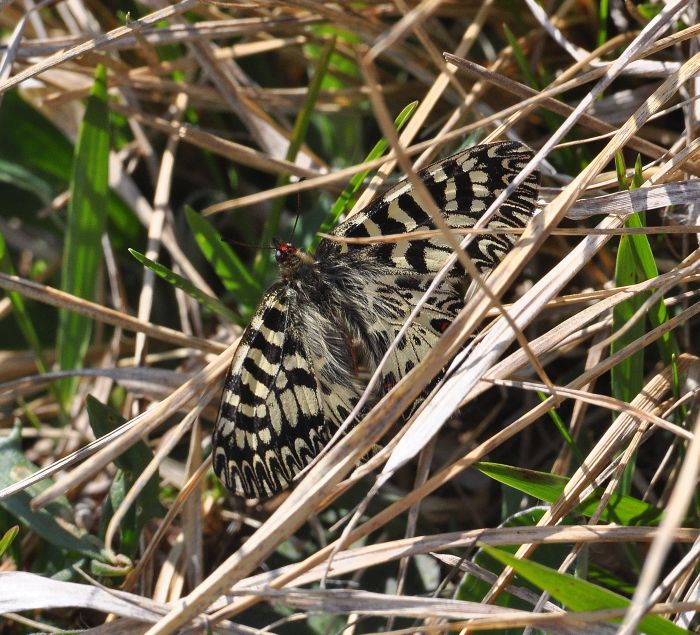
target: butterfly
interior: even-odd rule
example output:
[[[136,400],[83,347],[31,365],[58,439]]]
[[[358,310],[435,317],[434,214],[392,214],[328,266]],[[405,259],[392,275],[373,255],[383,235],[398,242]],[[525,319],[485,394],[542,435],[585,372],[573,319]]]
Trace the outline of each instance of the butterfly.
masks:
[[[387,243],[358,244],[323,239],[313,256],[286,242],[274,241],[281,278],[266,291],[237,349],[228,372],[212,441],[213,469],[229,491],[247,499],[267,499],[290,487],[296,475],[318,455],[357,404],[371,376],[411,312],[453,250],[441,236]],[[438,206],[447,224],[453,228],[471,227],[532,157],[534,152],[520,143],[507,141],[473,146],[417,172]],[[463,306],[467,278],[463,268],[457,263],[424,306],[381,371],[381,382],[369,399],[369,408],[425,356]],[[369,237],[434,229],[434,224],[419,203],[409,182],[402,180],[332,231],[332,235],[341,238]],[[489,228],[516,228],[526,226],[534,211],[540,175],[532,173],[493,215]],[[518,238],[513,234],[478,235],[466,250],[482,274],[495,267]]]

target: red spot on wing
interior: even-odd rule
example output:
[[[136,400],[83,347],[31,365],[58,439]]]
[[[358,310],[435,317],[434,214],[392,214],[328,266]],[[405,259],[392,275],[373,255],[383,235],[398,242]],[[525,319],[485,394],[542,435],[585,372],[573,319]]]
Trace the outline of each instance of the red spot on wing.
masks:
[[[440,320],[435,320],[434,325],[438,331],[443,332],[445,332],[450,325],[451,321],[444,319]]]

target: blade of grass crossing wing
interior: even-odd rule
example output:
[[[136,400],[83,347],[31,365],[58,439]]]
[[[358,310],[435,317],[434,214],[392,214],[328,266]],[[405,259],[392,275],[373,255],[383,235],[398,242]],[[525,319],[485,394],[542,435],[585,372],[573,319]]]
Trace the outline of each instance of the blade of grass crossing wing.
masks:
[[[340,217],[350,206],[353,196],[361,186],[370,171],[371,170],[365,170],[355,174],[334,204],[326,218],[321,225],[319,229],[319,233],[327,233],[337,224]],[[397,131],[400,131],[408,122],[418,106],[418,102],[410,102],[401,112],[396,118],[394,122]],[[380,157],[384,154],[388,146],[388,142],[385,138],[381,138],[375,145],[365,158],[365,162],[371,161]],[[310,253],[314,251],[321,239],[318,235],[309,249]]]
[[[301,108],[296,117],[285,159],[291,162],[295,161],[298,153],[306,137],[315,105],[335,47],[336,38],[332,37],[326,43],[319,59]],[[285,199],[277,198],[273,205],[261,238],[261,245],[264,247],[271,244],[272,240],[277,234]],[[253,266],[255,280],[265,280],[266,275],[270,260],[268,250],[262,249],[258,253]],[[289,174],[279,174],[276,183],[277,187],[287,184],[289,180]]]
[[[574,611],[592,611],[612,609],[625,609],[631,604],[627,598],[582,579],[566,574],[527,560],[521,560],[502,550],[484,545],[480,545],[484,551],[503,564],[511,567],[521,576],[548,593],[567,608]],[[690,632],[659,616],[651,615],[643,619],[638,626],[639,631],[651,635],[690,635]]]
[[[180,289],[189,295],[216,314],[220,315],[232,322],[240,324],[243,321],[227,307],[216,298],[204,293],[196,287],[188,280],[177,274],[160,263],[151,260],[139,252],[133,249],[128,249],[131,255],[161,278]]]
[[[199,214],[187,206],[185,210],[187,222],[202,253],[213,268],[227,290],[235,294],[240,305],[247,307],[255,306],[261,294],[261,285],[257,283],[243,263],[232,249],[224,242],[214,227]]]
[[[102,255],[100,239],[104,229],[108,198],[109,116],[107,102],[107,85],[105,68],[99,65],[95,74],[95,80],[81,125],[73,163],[73,169],[70,186],[71,197],[68,208],[67,227],[63,251],[63,266],[61,274],[61,289],[82,298],[93,299]],[[60,368],[64,371],[80,367],[90,340],[92,326],[91,319],[63,309],[59,315],[59,323],[57,337],[57,354]],[[67,406],[77,383],[77,379],[61,380],[59,387],[62,405]]]

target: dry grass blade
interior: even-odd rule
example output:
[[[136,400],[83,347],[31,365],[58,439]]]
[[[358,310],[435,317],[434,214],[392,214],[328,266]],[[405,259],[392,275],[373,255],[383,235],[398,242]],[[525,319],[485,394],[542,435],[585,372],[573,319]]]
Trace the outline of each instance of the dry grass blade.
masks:
[[[695,416],[694,437],[688,445],[676,486],[668,503],[667,512],[660,526],[660,533],[651,546],[650,552],[641,575],[639,584],[632,599],[632,603],[620,630],[621,635],[628,635],[633,633],[649,608],[647,600],[657,583],[666,557],[673,544],[672,531],[682,523],[695,489],[700,471],[700,412],[696,407]],[[700,377],[700,363],[695,365],[692,382],[697,386],[697,382]]]
[[[225,346],[203,339],[186,335],[169,328],[151,324],[114,310],[71,295],[56,289],[49,288],[32,281],[0,273],[0,287],[20,293],[24,296],[58,307],[64,308],[108,324],[129,330],[144,333],[149,336],[179,346],[193,347],[205,351],[216,353],[223,351]]]
[[[39,481],[75,463],[90,457],[90,460],[84,463],[72,473],[46,489],[32,502],[36,507],[40,507],[100,470],[107,464],[137,442],[139,438],[162,423],[164,417],[184,406],[190,401],[199,398],[226,369],[231,355],[237,344],[232,345],[195,376],[188,380],[168,397],[147,412],[126,423],[120,428],[80,450],[0,491],[0,498],[6,498],[22,491],[31,484]]]
[[[359,547],[338,552],[333,560],[330,571],[331,576],[340,576],[367,568],[371,566],[411,556],[474,546],[477,542],[494,546],[519,544],[525,541],[540,545],[551,544],[611,542],[651,542],[659,533],[659,528],[641,527],[618,527],[603,525],[587,525],[583,526],[562,526],[483,529],[388,541],[364,547]],[[236,584],[233,589],[244,595],[247,588],[264,588],[277,583],[278,578],[284,576],[289,581],[294,580],[295,585],[304,585],[320,580],[325,573],[325,565],[309,566],[308,561],[249,577]],[[699,530],[679,529],[673,533],[677,541],[690,543],[697,539]],[[212,608],[220,608],[226,605],[225,600],[219,600]]]

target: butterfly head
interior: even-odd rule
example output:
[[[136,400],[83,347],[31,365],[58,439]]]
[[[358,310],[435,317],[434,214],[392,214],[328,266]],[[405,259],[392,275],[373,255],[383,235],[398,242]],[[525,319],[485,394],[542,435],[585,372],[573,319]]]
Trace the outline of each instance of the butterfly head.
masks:
[[[279,265],[282,278],[287,279],[295,276],[303,268],[308,267],[313,264],[313,258],[289,242],[282,241],[275,238],[273,241],[273,246],[275,250],[275,257]]]

